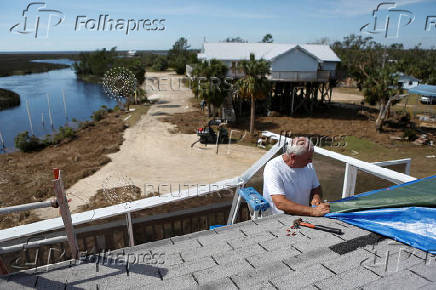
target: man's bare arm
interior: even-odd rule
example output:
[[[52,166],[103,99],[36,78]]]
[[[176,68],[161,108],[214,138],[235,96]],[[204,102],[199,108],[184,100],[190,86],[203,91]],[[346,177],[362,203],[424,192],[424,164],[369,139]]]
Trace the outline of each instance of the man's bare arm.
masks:
[[[329,212],[329,205],[324,203],[323,203],[318,206],[314,208],[296,203],[289,200],[283,195],[272,195],[272,200],[277,208],[289,214],[301,215],[310,216],[323,216]]]

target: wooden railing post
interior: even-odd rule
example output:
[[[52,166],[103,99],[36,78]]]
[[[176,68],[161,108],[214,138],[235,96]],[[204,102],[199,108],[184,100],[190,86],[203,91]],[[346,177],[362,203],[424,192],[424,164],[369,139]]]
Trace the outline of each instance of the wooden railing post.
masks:
[[[129,246],[131,247],[135,246],[133,230],[133,226],[131,217],[131,213],[129,211],[126,215],[126,221],[127,227],[129,238]]]
[[[61,171],[57,167],[54,171],[54,189],[60,212],[64,225],[73,260],[78,258],[78,248],[76,238],[73,227],[72,222],[71,213],[69,208],[68,203],[64,189],[64,185],[61,176]]]

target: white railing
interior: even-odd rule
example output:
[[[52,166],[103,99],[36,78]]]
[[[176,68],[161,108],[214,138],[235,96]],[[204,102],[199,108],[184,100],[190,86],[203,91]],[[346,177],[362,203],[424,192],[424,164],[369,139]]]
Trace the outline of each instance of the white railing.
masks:
[[[341,161],[346,164],[342,196],[343,198],[354,195],[357,173],[358,169],[376,176],[382,179],[388,180],[396,184],[404,183],[416,180],[416,178],[410,176],[410,166],[411,160],[410,158],[398,160],[372,163],[362,161],[352,157],[343,155],[339,153],[331,151],[315,146],[315,153]],[[406,164],[405,174],[401,173],[382,167],[387,166],[396,165],[399,164]],[[264,136],[281,140],[286,139],[285,142],[289,142],[290,138],[285,138],[281,135],[268,132],[264,132]]]
[[[345,172],[343,189],[342,194],[342,198],[348,197],[354,195],[358,168],[346,162],[346,167]],[[408,175],[410,174],[411,158],[395,160],[392,161],[376,162],[372,164],[382,167],[402,164],[406,164],[405,170],[405,174]],[[369,173],[373,173],[365,168],[359,168],[363,171]],[[387,179],[397,184],[402,183],[397,180]]]
[[[128,202],[94,210],[80,213],[72,214],[69,222],[68,217],[49,219],[30,224],[24,225],[2,230],[0,230],[0,242],[4,242],[65,228],[68,236],[67,240],[72,240],[68,233],[73,233],[72,226],[74,226],[119,215],[126,215],[126,223],[128,230],[130,245],[134,246],[134,241],[132,225],[131,213],[137,211],[191,198],[191,197],[200,196],[226,189],[244,186],[264,165],[288,143],[291,139],[282,135],[264,131],[263,135],[269,138],[278,140],[278,142],[255,163],[247,170],[241,176],[221,181],[210,185],[206,188],[197,187],[194,193],[189,189],[179,192],[173,192],[165,195],[150,197],[132,202]],[[355,179],[357,174],[357,169],[364,171],[397,184],[403,183],[416,180],[414,177],[385,168],[380,166],[383,166],[406,163],[406,173],[410,173],[410,159],[372,163],[366,162],[315,146],[315,152],[322,155],[338,160],[346,164],[346,171],[344,179],[344,184],[343,197],[354,194]],[[59,182],[55,182],[55,188],[58,195],[63,192],[63,188],[61,178]],[[235,220],[233,216],[235,212],[237,196],[233,203],[231,212],[229,216],[229,221]],[[18,245],[14,248],[4,248],[1,250],[9,252],[13,249],[22,249],[21,245]],[[38,242],[42,244],[48,241],[33,242],[31,246],[36,246]],[[63,202],[62,207],[68,207],[67,203]],[[74,248],[78,244],[72,244]],[[67,229],[71,226],[71,230]]]
[[[270,76],[268,78],[272,80],[296,81],[320,81],[325,82],[329,80],[330,76],[330,71],[310,71],[306,72],[302,71],[272,71]]]

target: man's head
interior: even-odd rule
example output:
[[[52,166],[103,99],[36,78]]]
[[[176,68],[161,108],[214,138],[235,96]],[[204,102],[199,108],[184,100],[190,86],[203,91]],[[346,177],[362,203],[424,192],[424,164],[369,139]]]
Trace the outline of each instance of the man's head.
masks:
[[[286,148],[286,152],[283,157],[284,160],[287,165],[293,168],[302,168],[306,167],[308,163],[312,162],[312,159],[314,150],[313,143],[306,137],[297,137],[292,140],[291,144],[288,144]]]

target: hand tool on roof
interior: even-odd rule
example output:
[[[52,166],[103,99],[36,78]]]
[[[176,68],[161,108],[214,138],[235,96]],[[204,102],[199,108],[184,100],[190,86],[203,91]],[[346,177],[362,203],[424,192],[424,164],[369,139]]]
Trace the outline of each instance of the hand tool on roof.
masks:
[[[294,228],[298,228],[301,226],[303,226],[314,229],[321,230],[328,232],[334,233],[339,235],[343,234],[341,230],[342,229],[333,228],[325,226],[319,225],[315,225],[305,222],[300,218],[295,220],[294,219],[293,224]]]

